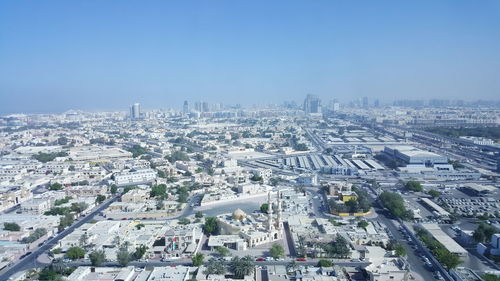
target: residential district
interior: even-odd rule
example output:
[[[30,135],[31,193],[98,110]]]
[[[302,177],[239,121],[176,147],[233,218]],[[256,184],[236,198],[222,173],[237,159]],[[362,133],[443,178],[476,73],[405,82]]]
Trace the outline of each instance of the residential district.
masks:
[[[72,110],[61,114],[17,114],[0,117],[0,280],[68,280],[75,281],[106,280],[140,281],[231,280],[277,281],[412,280],[452,280],[459,281],[500,280],[500,200],[498,179],[500,166],[500,108],[494,104],[471,104],[460,101],[397,101],[387,106],[365,98],[342,104],[335,100],[324,103],[316,96],[308,94],[303,103],[286,102],[282,105],[246,107],[185,101],[181,110],[142,110],[138,102],[122,112],[85,112]]]

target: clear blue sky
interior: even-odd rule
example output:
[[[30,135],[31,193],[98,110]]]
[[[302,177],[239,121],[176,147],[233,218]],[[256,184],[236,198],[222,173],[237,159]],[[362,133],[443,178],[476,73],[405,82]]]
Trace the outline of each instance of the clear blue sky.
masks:
[[[325,100],[336,98],[344,100],[365,96],[387,100],[398,98],[424,98],[497,99],[500,95],[500,0],[485,0],[343,1],[205,1],[94,0],[70,1],[20,1],[0,0],[0,113],[21,112],[48,112],[72,109],[96,110],[105,109],[125,109],[134,102],[140,102],[144,108],[180,108],[183,100],[249,104],[280,103],[284,100],[302,101],[307,93],[317,94]]]

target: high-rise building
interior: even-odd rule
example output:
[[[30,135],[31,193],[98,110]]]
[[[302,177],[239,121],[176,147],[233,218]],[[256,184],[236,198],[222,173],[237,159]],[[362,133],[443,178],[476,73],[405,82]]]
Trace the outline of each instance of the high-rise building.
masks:
[[[375,99],[374,103],[374,107],[378,108],[380,105],[379,99]]]
[[[368,101],[368,97],[364,96],[366,97],[363,97],[362,102],[362,107],[364,108],[368,108],[369,106]]]
[[[304,112],[309,114],[312,113],[321,113],[321,101],[318,96],[314,95],[308,94],[304,102],[303,108]]]
[[[185,102],[184,100],[183,109],[183,113],[185,114],[189,113],[189,105],[187,99]]]
[[[202,112],[208,112],[210,111],[209,104],[208,102],[203,102],[202,105]]]
[[[195,102],[195,111],[200,112],[202,111],[202,103],[200,102]]]
[[[130,111],[130,118],[133,119],[139,119],[141,116],[140,108],[140,104],[139,103],[135,103],[131,106]]]

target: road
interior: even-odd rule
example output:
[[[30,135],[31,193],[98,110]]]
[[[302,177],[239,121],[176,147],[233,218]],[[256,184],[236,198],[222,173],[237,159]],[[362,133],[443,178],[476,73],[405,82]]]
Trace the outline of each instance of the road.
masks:
[[[184,260],[180,260],[166,261],[165,262],[159,261],[137,262],[132,262],[127,265],[129,265],[143,268],[144,267],[150,267],[173,266],[181,266],[179,265],[191,266],[192,264],[191,260],[182,259]],[[355,262],[348,260],[343,261],[335,260],[334,259],[333,264],[341,266],[350,267],[364,267],[368,266],[371,262]],[[255,265],[287,265],[294,260],[289,259],[288,260],[276,261],[255,261]],[[309,259],[306,261],[296,261],[297,265],[317,266],[319,259]],[[73,266],[90,266],[89,262],[78,262],[69,262],[68,265]],[[115,262],[106,262],[101,266],[112,267],[118,267],[119,265]]]
[[[0,274],[0,280],[7,280],[8,277],[17,272],[27,269],[32,268],[37,266],[37,258],[44,252],[49,250],[60,240],[73,231],[73,230],[90,221],[99,213],[108,207],[109,205],[118,199],[114,197],[101,205],[93,211],[84,217],[81,218],[69,227],[62,231],[52,238],[48,240],[41,246],[36,249],[30,254],[21,259],[19,262],[3,270]]]

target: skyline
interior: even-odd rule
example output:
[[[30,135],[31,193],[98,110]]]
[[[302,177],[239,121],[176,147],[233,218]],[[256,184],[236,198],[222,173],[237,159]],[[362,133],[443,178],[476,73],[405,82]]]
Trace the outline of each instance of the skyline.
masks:
[[[181,108],[183,100],[200,100],[230,104],[273,104],[288,100],[301,102],[308,93],[317,95],[324,101],[335,98],[345,101],[366,96],[386,103],[396,99],[431,99],[496,100],[500,91],[500,36],[499,1],[420,1],[416,3],[385,1],[374,3],[366,1],[362,5],[337,1],[322,1],[307,3],[297,1],[236,3],[226,1],[217,6],[195,1],[178,3],[94,1],[76,2],[51,1],[25,4],[18,2],[0,2],[0,79],[1,113],[63,112],[70,109],[93,110],[125,110],[132,102],[138,102],[146,108]]]

